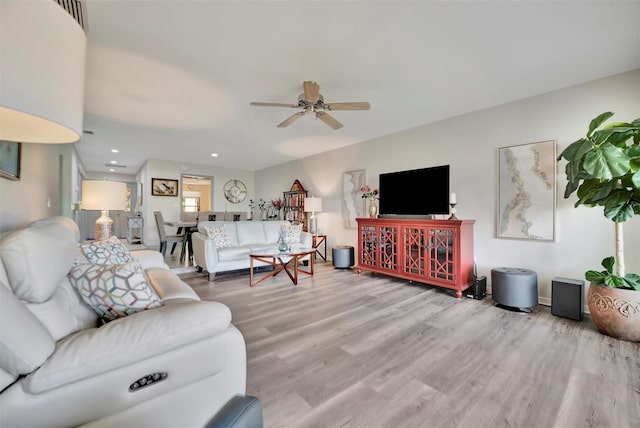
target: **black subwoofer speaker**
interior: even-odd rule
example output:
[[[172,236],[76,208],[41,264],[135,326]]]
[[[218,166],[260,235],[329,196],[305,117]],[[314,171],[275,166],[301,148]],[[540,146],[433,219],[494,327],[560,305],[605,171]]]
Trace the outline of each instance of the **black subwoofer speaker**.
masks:
[[[482,276],[474,279],[474,282],[472,286],[466,290],[466,297],[471,298],[478,300],[482,300],[486,295],[486,276]]]
[[[584,281],[559,277],[552,278],[552,290],[551,313],[554,315],[580,321],[583,319]]]

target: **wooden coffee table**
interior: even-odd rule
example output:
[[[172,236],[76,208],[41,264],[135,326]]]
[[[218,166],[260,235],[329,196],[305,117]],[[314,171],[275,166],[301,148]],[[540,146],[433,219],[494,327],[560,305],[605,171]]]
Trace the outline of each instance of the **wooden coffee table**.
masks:
[[[269,251],[257,252],[250,254],[250,286],[252,287],[268,278],[274,277],[284,270],[295,286],[298,282],[298,274],[302,273],[313,276],[314,272],[315,248],[303,248],[285,252]],[[273,267],[273,270],[254,281],[254,261],[259,261]],[[308,270],[301,269],[300,263],[305,256],[309,256],[309,261]]]

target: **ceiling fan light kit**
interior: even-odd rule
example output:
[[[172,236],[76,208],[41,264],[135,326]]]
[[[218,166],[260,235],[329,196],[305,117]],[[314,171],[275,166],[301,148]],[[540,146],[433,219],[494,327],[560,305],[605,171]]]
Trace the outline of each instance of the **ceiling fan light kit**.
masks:
[[[346,110],[370,110],[370,104],[367,102],[355,102],[325,103],[324,98],[319,92],[319,85],[315,82],[306,80],[303,84],[303,93],[299,95],[297,104],[258,102],[250,102],[251,106],[281,107],[292,108],[298,108],[302,110],[295,113],[276,126],[282,128],[286,127],[306,114],[315,114],[316,118],[320,120],[335,130],[343,127],[343,124],[327,113],[327,111]]]

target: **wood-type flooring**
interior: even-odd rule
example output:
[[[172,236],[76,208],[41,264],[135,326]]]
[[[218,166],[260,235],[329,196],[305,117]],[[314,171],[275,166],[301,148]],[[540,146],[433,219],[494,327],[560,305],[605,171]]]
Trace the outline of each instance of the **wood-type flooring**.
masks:
[[[640,344],[613,339],[598,332],[588,316],[583,322],[552,316],[548,307],[539,306],[530,314],[509,311],[495,306],[489,296],[483,300],[459,299],[444,289],[375,274],[334,269],[330,264],[317,264],[314,277],[303,277],[295,287],[284,273],[250,289],[248,271],[219,275],[210,284],[204,274],[192,272],[180,275],[203,299],[223,302],[231,308],[234,323],[245,336],[247,351],[247,394],[261,398],[265,427],[408,427],[593,427],[640,428]]]

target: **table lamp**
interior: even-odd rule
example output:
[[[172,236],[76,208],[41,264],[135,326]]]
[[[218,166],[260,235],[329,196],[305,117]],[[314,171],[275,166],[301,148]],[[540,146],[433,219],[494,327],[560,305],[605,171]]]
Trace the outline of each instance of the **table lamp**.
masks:
[[[109,216],[109,210],[124,210],[126,203],[126,183],[122,182],[93,180],[82,180],[82,200],[81,205],[83,210],[101,210],[101,216],[96,220],[95,227],[95,240],[107,240],[112,234],[112,229],[113,221]]]
[[[317,222],[316,218],[315,213],[322,211],[322,199],[318,197],[306,197],[304,200],[304,212],[311,212],[312,214],[309,220],[309,224],[310,232],[314,235],[318,233]]]

